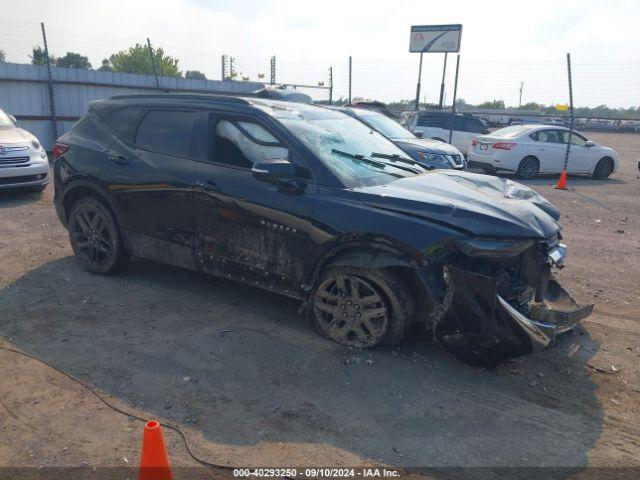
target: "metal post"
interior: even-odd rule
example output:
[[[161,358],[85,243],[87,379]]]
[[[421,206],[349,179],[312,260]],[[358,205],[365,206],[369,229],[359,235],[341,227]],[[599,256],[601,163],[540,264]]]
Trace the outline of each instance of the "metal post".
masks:
[[[57,120],[56,116],[55,101],[53,81],[51,67],[50,58],[48,50],[48,46],[45,29],[44,23],[41,23],[42,34],[43,36],[45,59],[47,68],[48,76],[49,104],[50,102],[50,115],[52,126],[53,137],[54,142],[57,141],[58,135]]]
[[[454,89],[452,108],[452,112],[450,128],[449,135],[449,144],[453,143],[452,142],[452,135],[454,126],[456,111],[457,88],[458,82],[459,65],[460,61],[460,54],[457,55],[455,76]]]
[[[147,38],[148,49],[151,62],[154,73],[156,85],[157,89],[160,90],[160,84],[158,74],[158,70],[157,68],[153,50],[151,44],[150,40],[151,39]]]
[[[419,110],[419,100],[421,85],[421,74],[422,70],[423,52],[420,53],[419,68],[417,86],[415,104],[415,110]]]
[[[332,105],[333,84],[333,76],[332,71],[332,67],[333,66],[329,67],[329,105]]]
[[[224,81],[226,76],[226,56],[224,53],[221,57],[221,80]]]
[[[448,52],[445,52],[443,70],[442,80],[441,85],[439,101],[439,108],[441,109],[443,108],[444,96],[445,84],[445,80],[447,64],[447,60]]]
[[[352,100],[352,58],[353,57],[349,56],[349,60],[348,81],[348,101],[349,105],[351,104]]]
[[[570,53],[567,53],[568,84],[569,86],[570,113],[570,118],[569,137],[566,150],[563,169],[565,172],[567,169],[571,143],[573,135],[574,125],[574,107],[573,102],[572,83],[571,62]]]
[[[523,84],[525,82],[521,82],[521,84],[519,92],[519,101],[518,108],[521,108],[522,102]]]
[[[276,82],[276,57],[272,56],[270,60],[270,84],[274,85]]]

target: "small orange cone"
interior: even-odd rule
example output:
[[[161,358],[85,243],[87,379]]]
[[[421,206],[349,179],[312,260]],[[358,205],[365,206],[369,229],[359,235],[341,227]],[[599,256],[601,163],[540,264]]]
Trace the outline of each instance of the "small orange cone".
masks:
[[[140,466],[138,480],[173,480],[168,456],[159,421],[151,420],[146,423],[143,435],[142,448]]]
[[[563,169],[557,184],[555,187],[557,189],[567,190],[567,174],[566,170]]]

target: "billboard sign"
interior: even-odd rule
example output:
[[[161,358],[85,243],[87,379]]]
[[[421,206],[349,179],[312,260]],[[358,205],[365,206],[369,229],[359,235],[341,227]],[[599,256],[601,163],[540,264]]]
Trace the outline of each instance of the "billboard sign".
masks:
[[[459,52],[460,46],[462,28],[462,24],[454,24],[450,25],[431,25],[411,26],[410,48],[410,52],[425,53],[436,53]]]

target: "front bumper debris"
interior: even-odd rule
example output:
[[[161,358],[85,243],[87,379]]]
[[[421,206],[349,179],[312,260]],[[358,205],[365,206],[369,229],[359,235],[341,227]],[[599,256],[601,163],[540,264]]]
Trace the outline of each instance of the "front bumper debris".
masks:
[[[447,349],[466,362],[475,365],[492,366],[501,361],[539,351],[554,343],[556,336],[569,330],[593,312],[593,305],[580,306],[571,297],[554,279],[548,278],[539,289],[534,300],[515,307],[497,293],[497,278],[454,267],[447,267],[448,289],[451,297],[449,309],[435,326],[436,337]]]

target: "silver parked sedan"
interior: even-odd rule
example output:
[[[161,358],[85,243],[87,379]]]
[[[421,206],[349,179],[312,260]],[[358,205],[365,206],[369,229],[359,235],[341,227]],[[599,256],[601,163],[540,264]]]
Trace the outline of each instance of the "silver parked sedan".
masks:
[[[0,189],[27,188],[40,191],[44,190],[48,182],[49,172],[49,164],[46,152],[36,137],[29,132],[17,126],[15,118],[0,109]]]

